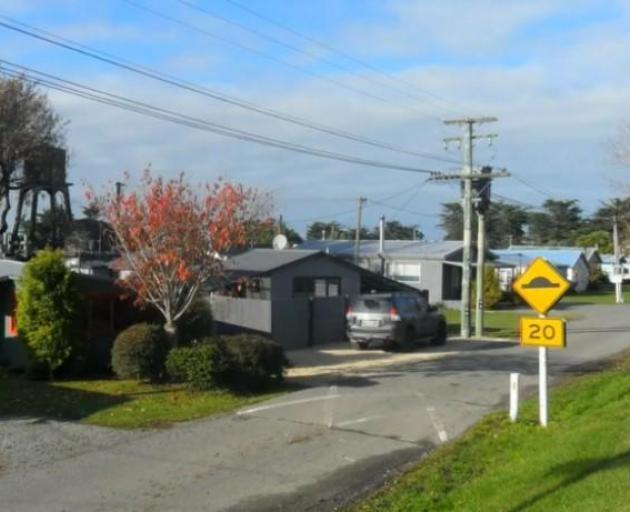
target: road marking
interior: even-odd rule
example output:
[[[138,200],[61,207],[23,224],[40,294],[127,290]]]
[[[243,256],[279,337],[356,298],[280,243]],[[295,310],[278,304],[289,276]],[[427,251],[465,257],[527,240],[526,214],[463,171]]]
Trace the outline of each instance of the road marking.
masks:
[[[337,428],[341,428],[353,425],[364,423],[374,419],[377,419],[383,417],[383,415],[372,415],[374,416],[370,416],[349,420],[338,423],[335,425]]]
[[[437,432],[439,438],[442,443],[448,441],[448,436],[444,428],[444,426],[437,416],[436,412],[434,407],[430,406],[425,407],[433,425]]]
[[[259,412],[288,406],[318,401],[336,399],[342,395],[336,394],[328,394],[326,395],[313,397],[277,403],[251,408],[236,412],[237,415],[244,415],[251,414]]]
[[[431,421],[438,435],[438,437],[442,443],[448,441],[448,436],[443,423],[442,423],[437,415],[435,408],[431,405],[426,406],[426,410]],[[426,404],[427,402],[426,396],[421,392],[417,391],[415,395],[421,398]]]
[[[334,421],[333,401],[328,401],[323,403],[323,417],[324,423],[328,428],[332,428]],[[338,389],[336,385],[330,385],[328,392],[328,396],[334,396],[338,395]]]

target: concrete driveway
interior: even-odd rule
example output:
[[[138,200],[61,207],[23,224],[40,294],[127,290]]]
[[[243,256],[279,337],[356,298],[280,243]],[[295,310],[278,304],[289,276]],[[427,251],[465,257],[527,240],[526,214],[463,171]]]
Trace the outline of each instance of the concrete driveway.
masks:
[[[1,422],[0,427],[0,447],[10,466],[0,477],[1,508],[9,512],[117,511],[328,511],[347,503],[398,471],[401,466],[418,461],[434,447],[452,440],[485,414],[505,404],[510,372],[520,371],[524,387],[533,387],[537,379],[537,352],[506,343],[468,343],[454,344],[451,352],[418,355],[437,356],[364,371],[340,372],[319,375],[318,385],[229,415],[183,424],[165,431],[117,432],[78,425],[76,432],[58,424]],[[568,350],[550,353],[550,375],[556,379],[577,367],[612,355],[630,347],[630,306],[594,306],[574,308],[586,318],[571,325]],[[35,445],[33,463],[15,456],[30,439]],[[57,449],[40,441],[48,430],[56,432],[56,440],[67,439]]]
[[[380,369],[423,361],[435,360],[469,348],[471,341],[452,338],[446,345],[439,347],[433,347],[427,344],[419,345],[415,350],[406,352],[375,349],[365,350],[357,350],[348,342],[333,343],[305,349],[288,351],[287,355],[292,365],[286,374],[290,378],[297,378],[319,376],[332,376],[340,374],[361,372],[373,369]]]

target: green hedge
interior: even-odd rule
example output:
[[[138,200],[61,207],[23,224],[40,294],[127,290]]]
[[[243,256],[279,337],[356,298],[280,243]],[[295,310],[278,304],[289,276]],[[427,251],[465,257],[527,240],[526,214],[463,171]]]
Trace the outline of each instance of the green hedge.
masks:
[[[260,335],[243,334],[234,336],[218,336],[204,339],[192,346],[172,349],[167,358],[166,367],[169,377],[176,382],[186,382],[193,390],[205,390],[220,387],[244,391],[253,391],[267,388],[272,382],[281,380],[285,369],[289,363],[280,345]]]
[[[165,361],[168,350],[168,341],[161,326],[142,323],[131,326],[120,333],[114,342],[112,350],[112,368],[117,377],[123,379],[128,379],[158,381],[163,379],[165,375]]]

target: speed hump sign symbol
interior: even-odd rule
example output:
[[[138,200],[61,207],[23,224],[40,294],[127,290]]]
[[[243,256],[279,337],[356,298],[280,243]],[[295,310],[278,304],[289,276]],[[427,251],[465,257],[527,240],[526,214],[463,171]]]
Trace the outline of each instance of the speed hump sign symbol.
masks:
[[[513,288],[531,307],[539,313],[544,315],[555,306],[555,305],[570,288],[570,284],[552,265],[542,258],[537,258],[521,276],[514,283]]]

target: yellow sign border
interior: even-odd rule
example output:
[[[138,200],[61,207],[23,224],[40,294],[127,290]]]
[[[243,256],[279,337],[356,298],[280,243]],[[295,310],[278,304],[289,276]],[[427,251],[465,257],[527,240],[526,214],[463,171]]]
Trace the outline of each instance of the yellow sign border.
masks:
[[[571,284],[552,264],[542,257],[538,257],[532,261],[528,267],[516,280],[512,285],[512,289],[534,310],[541,314],[546,314],[557,305],[557,304],[564,296],[570,290]],[[565,289],[546,309],[541,309],[531,301],[527,296],[522,294],[522,289],[518,289],[517,286],[525,277],[533,266],[539,261],[549,267],[557,276]]]
[[[556,318],[521,317],[520,317],[520,345],[527,347],[545,347],[555,349],[565,349],[567,344],[566,335],[566,322],[564,319]],[[544,333],[545,326],[555,326],[555,331],[557,334],[553,340],[554,341],[545,342],[543,337],[541,337],[541,341],[532,341],[530,336],[527,336],[526,329],[526,325],[541,324],[539,332]],[[556,341],[559,337],[560,341]]]

